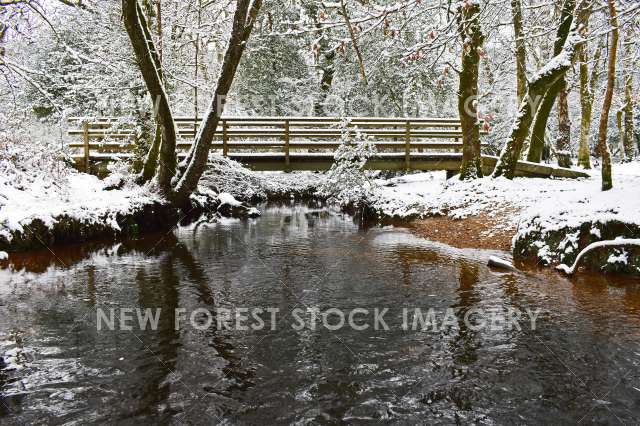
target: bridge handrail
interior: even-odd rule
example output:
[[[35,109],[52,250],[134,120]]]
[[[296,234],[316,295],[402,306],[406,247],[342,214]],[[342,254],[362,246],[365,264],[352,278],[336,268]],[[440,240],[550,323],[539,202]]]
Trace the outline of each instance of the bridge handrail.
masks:
[[[310,149],[334,149],[339,146],[339,142],[321,144],[312,142],[299,143],[291,140],[296,138],[315,139],[338,139],[341,134],[341,129],[337,127],[344,119],[333,117],[287,117],[265,116],[242,117],[224,116],[220,121],[217,133],[218,139],[212,145],[212,149],[221,149],[224,156],[228,155],[229,149],[280,149],[284,151],[287,166],[291,150]],[[396,142],[372,142],[380,149],[404,153],[409,166],[412,149],[440,149],[460,151],[463,145],[458,141],[462,138],[460,119],[453,118],[412,117],[349,117],[349,128],[357,128],[368,136],[379,139],[392,139]],[[118,117],[70,117],[66,120],[71,126],[79,124],[80,128],[70,128],[67,133],[71,136],[82,136],[82,144],[70,143],[69,148],[83,148],[82,159],[88,169],[90,163],[92,149],[98,149],[100,154],[107,150],[118,153],[131,151],[133,144],[108,142],[93,143],[91,139],[118,139],[130,141],[137,139],[137,133],[130,123],[113,128],[122,119]],[[195,136],[200,117],[176,117],[176,122],[179,140],[178,149],[189,148],[193,142],[184,139]],[[280,143],[233,143],[230,139],[257,139],[265,139],[278,138]],[[454,142],[438,142],[434,143],[416,142],[415,139],[450,139]]]

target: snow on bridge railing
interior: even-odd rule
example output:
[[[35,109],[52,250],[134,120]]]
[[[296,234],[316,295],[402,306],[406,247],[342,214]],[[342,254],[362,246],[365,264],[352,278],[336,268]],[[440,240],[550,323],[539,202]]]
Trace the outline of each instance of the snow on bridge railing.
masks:
[[[212,145],[212,150],[220,150],[225,157],[231,150],[274,151],[284,152],[286,167],[290,162],[290,152],[304,150],[311,152],[322,150],[336,150],[340,143],[342,117],[276,117],[272,116],[230,117],[221,117],[219,136]],[[372,138],[372,142],[380,151],[404,153],[408,166],[413,151],[444,150],[458,152],[462,149],[460,119],[423,117],[411,118],[385,117],[347,117],[349,128],[355,129]],[[133,124],[122,124],[120,117],[70,117],[68,134],[72,136],[82,136],[82,143],[71,142],[68,147],[83,149],[83,155],[75,158],[88,167],[92,159],[107,161],[129,157],[138,137]],[[178,132],[178,149],[186,151],[191,145],[201,119],[193,117],[177,117],[175,120]],[[262,142],[249,141],[257,139]],[[97,155],[91,154],[97,150]]]

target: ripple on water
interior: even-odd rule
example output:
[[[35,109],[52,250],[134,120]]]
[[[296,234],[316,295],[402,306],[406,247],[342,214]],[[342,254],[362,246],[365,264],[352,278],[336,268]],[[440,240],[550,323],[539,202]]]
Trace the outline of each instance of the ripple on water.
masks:
[[[420,239],[400,228],[363,228],[350,217],[317,206],[281,205],[265,209],[261,219],[192,225],[168,234],[149,235],[139,240],[55,248],[56,256],[44,252],[12,257],[10,268],[0,271],[0,401],[0,423],[85,423],[89,422],[234,423],[396,422],[463,423],[574,423],[587,413],[587,423],[613,423],[617,417],[628,424],[640,421],[639,367],[640,363],[640,284],[623,278],[582,275],[571,281],[549,272],[496,273],[484,266],[491,251],[460,250]],[[541,310],[536,329],[473,329],[463,326],[459,314],[453,326],[443,330],[403,330],[402,308],[470,310],[499,313],[512,308]],[[239,306],[280,308],[280,321],[276,330],[175,329],[172,313],[176,308],[194,309]],[[294,330],[291,312],[296,306],[345,309],[387,307],[388,330]],[[96,308],[161,307],[164,313],[156,331],[97,331],[95,321]]]

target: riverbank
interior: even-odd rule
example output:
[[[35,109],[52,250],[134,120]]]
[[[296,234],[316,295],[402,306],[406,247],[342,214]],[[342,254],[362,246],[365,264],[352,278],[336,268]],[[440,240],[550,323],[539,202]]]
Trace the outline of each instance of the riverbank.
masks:
[[[636,197],[640,184],[640,163],[614,164],[614,190],[601,192],[599,170],[591,170],[589,178],[572,180],[531,178],[501,179],[486,178],[462,183],[455,177],[447,180],[445,172],[417,173],[394,177],[376,179],[367,210],[383,223],[401,223],[421,237],[461,248],[493,249],[511,251],[517,259],[527,259],[542,265],[571,264],[582,249],[593,242],[621,238],[640,238],[640,200]],[[0,184],[0,251],[18,251],[56,244],[108,237],[134,237],[143,232],[172,227],[191,212],[180,212],[167,205],[150,187],[133,184],[126,175],[116,170],[104,181],[86,174],[65,170],[54,178],[12,179],[9,173]],[[216,220],[214,216],[248,217],[260,214],[249,205],[264,201],[306,200],[316,198],[325,175],[320,173],[256,173],[231,160],[212,155],[211,166],[202,179],[200,193],[193,197],[194,215],[209,212],[208,220]],[[584,265],[589,270],[640,273],[640,254],[637,248],[602,248],[585,257]]]
[[[591,170],[589,178],[572,180],[556,179],[516,178],[512,180],[487,178],[462,183],[456,177],[447,180],[444,172],[420,173],[378,181],[378,197],[372,206],[384,220],[408,220],[418,235],[459,247],[511,249],[515,257],[546,265],[565,263],[571,264],[582,249],[595,241],[640,237],[640,200],[637,195],[640,184],[640,163],[626,163],[613,166],[614,188],[606,192],[600,191],[600,170]],[[640,250],[633,248],[603,248],[584,259],[586,269],[632,273],[640,273]]]
[[[211,222],[219,217],[259,217],[258,210],[234,198],[231,194],[213,190],[203,186],[191,198],[190,206],[185,210],[176,209],[155,192],[151,185],[138,185],[133,182],[133,177],[115,171],[105,179],[101,180],[94,176],[73,170],[63,164],[57,164],[60,172],[54,175],[17,173],[16,170],[0,179],[0,261],[7,257],[6,252],[24,251],[58,244],[79,242],[102,238],[138,237],[141,233],[172,228],[180,222],[195,220],[204,214]]]

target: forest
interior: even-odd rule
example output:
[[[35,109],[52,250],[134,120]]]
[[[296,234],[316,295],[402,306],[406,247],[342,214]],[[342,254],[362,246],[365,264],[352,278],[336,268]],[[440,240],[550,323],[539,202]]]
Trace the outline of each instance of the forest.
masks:
[[[635,423],[640,417],[636,392],[624,379],[638,362],[640,247],[640,2],[631,0],[0,0],[0,313],[0,423],[56,423],[132,421],[180,423],[346,423],[362,421],[470,423]],[[343,312],[342,323],[353,321],[353,306],[373,314],[370,329],[333,330],[323,313],[324,330],[281,326],[293,318],[301,323],[318,308]],[[267,313],[283,316],[267,330],[247,330],[223,324],[221,313],[208,317],[216,326],[202,329],[202,310],[260,308],[251,318],[264,326]],[[126,329],[114,309],[129,309],[161,309],[153,331]],[[491,330],[467,322],[476,308],[482,321],[504,310],[503,323],[510,326],[514,308],[527,328]],[[382,306],[395,312],[388,343],[399,347],[397,354],[376,342]],[[508,378],[532,385],[514,391],[486,354],[494,340]],[[432,336],[404,332],[427,318],[412,303],[434,309]],[[131,406],[100,407],[110,388],[133,394]],[[566,352],[589,353],[588,341],[625,352],[611,361],[600,351],[566,361]],[[71,379],[53,392],[55,362],[74,362],[61,368]],[[116,349],[120,337],[129,353],[153,357],[118,367],[128,356]],[[428,346],[432,369],[420,365],[415,339]],[[49,327],[59,341],[48,359],[42,332]],[[77,339],[69,342],[64,324],[71,319]],[[604,379],[592,368],[602,362],[612,375]],[[439,315],[454,324],[452,328],[434,326]],[[526,374],[511,369],[513,358],[522,361]],[[536,320],[548,327],[548,335],[536,335]],[[101,335],[104,323],[120,329]],[[344,352],[338,361],[331,352],[336,345]],[[558,389],[568,376],[573,390]],[[498,389],[512,389],[512,402]],[[486,385],[493,390],[481,396],[477,390]],[[180,319],[192,328],[178,330]]]

